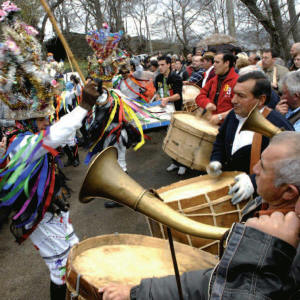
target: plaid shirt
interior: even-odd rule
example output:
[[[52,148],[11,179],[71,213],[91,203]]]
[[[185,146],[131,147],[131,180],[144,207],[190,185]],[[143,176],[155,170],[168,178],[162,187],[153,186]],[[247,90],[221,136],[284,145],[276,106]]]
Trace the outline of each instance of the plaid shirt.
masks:
[[[190,82],[194,83],[201,87],[202,79],[203,79],[203,75],[205,71],[203,68],[201,68],[197,71],[194,71],[191,75],[189,79],[189,83]]]

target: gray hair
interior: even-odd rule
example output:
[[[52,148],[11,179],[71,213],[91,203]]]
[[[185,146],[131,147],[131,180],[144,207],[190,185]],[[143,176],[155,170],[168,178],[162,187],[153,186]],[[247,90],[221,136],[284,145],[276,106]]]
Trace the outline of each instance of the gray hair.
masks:
[[[255,65],[250,65],[245,67],[244,67],[239,70],[239,76],[241,76],[254,71],[258,71],[265,75],[265,74],[259,66]]]
[[[282,86],[285,85],[288,91],[291,95],[296,95],[294,94],[300,93],[300,72],[298,71],[293,71],[285,74],[285,75],[280,82],[281,87]]]
[[[286,148],[287,146],[290,152],[288,158],[280,160],[281,161],[276,162],[274,169],[275,171],[275,178],[274,183],[275,187],[279,187],[283,184],[291,184],[296,186],[300,190],[300,132],[289,131],[285,131],[278,134],[273,137],[269,145],[278,144],[285,144]]]

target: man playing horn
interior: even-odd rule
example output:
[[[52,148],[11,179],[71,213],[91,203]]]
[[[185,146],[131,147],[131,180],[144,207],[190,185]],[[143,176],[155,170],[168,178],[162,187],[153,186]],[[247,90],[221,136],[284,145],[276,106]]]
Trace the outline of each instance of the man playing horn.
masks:
[[[245,224],[239,223],[234,224],[227,240],[227,247],[220,261],[214,269],[201,270],[181,274],[181,282],[184,299],[244,299],[245,296],[252,299],[299,299],[300,275],[299,277],[300,257],[299,237],[300,229],[300,192],[300,132],[281,132],[275,136],[261,155],[261,160],[255,165],[254,170],[256,175],[257,189],[260,196],[252,203],[256,213],[256,217],[248,219]],[[103,294],[103,300],[168,299],[178,299],[178,294],[175,276],[166,276],[168,277],[143,279],[138,286],[111,285],[100,289]]]
[[[213,149],[210,163],[207,167],[207,172],[212,176],[219,176],[223,170],[230,171],[236,170],[248,173],[239,175],[235,178],[236,183],[230,191],[230,193],[234,193],[231,203],[236,204],[249,198],[256,189],[255,176],[253,173],[253,167],[259,159],[261,153],[268,145],[269,139],[251,131],[240,131],[241,128],[251,110],[256,106],[263,115],[272,123],[278,127],[288,130],[293,130],[291,124],[281,115],[277,112],[270,109],[265,106],[270,100],[271,90],[271,86],[269,81],[262,72],[254,71],[240,76],[234,88],[234,96],[232,100],[233,108],[227,116],[219,130]]]

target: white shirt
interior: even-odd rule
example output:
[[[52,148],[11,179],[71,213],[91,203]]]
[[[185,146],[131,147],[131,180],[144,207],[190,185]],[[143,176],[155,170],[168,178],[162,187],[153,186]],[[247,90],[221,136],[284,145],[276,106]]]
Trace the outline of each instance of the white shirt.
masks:
[[[202,82],[202,89],[204,87],[207,81],[207,79],[210,73],[214,67],[213,64],[209,69],[205,71],[205,75]]]
[[[231,154],[233,155],[236,152],[241,148],[248,145],[252,144],[253,140],[254,132],[245,130],[240,132],[240,130],[245,121],[246,121],[247,117],[243,118],[236,114],[236,118],[240,121],[239,122],[235,135],[233,143],[232,150]],[[263,107],[260,111],[260,113],[262,113],[264,109]]]
[[[48,135],[44,137],[43,141],[44,145],[46,145],[54,149],[66,143],[75,137],[76,131],[78,129],[82,126],[82,121],[87,114],[87,110],[78,105],[73,111],[65,115],[57,122],[50,126],[50,131]],[[28,138],[33,135],[29,135],[24,137],[20,144],[11,152],[10,157],[13,157],[20,148],[25,145]],[[48,152],[45,148],[41,147],[34,155],[34,160],[36,160],[44,155]],[[39,135],[35,135],[37,136],[31,140],[31,144],[34,144]],[[20,157],[24,159],[23,157],[26,153]]]

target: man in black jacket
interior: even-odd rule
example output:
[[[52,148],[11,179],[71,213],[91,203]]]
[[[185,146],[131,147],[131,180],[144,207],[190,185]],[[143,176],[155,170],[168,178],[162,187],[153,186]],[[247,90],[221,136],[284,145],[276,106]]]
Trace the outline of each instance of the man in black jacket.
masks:
[[[299,219],[300,213],[300,132],[284,132],[275,136],[262,154],[261,160],[254,167],[258,189],[256,189],[265,203],[256,210],[257,217],[248,219],[246,224],[236,223],[232,228],[228,237],[226,250],[219,263],[212,269],[187,272],[181,275],[181,281],[184,299],[192,300],[197,299],[226,300],[255,299],[261,300],[268,299],[299,299],[300,293],[300,250],[299,243],[300,223]],[[99,290],[104,293],[103,300],[117,300],[134,299],[152,300],[179,299],[176,282],[174,276],[166,276],[168,277],[143,279],[138,286],[128,286],[112,285]]]
[[[235,179],[236,183],[230,191],[234,195],[231,203],[236,204],[249,198],[256,189],[255,180],[255,175],[253,175],[253,167],[259,159],[261,152],[269,145],[269,139],[251,131],[240,131],[241,128],[251,110],[256,106],[267,119],[276,126],[288,130],[294,130],[292,125],[278,112],[271,110],[266,107],[270,99],[271,91],[271,86],[269,81],[264,74],[258,71],[254,71],[240,76],[234,88],[234,96],[232,100],[233,110],[228,114],[220,128],[213,149],[211,157],[211,161],[207,168],[208,175],[219,176],[224,171],[241,171],[247,173],[238,175]]]

